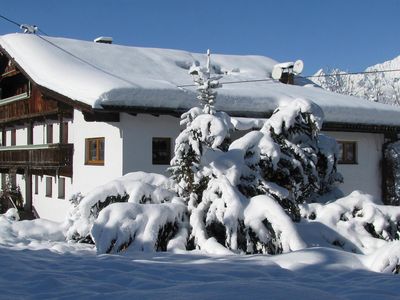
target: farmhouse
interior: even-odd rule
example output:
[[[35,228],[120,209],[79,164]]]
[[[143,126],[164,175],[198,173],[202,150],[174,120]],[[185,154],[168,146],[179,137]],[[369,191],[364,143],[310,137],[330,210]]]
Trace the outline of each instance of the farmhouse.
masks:
[[[64,219],[69,204],[68,199],[78,191],[85,192],[99,185],[129,172],[140,170],[150,172],[165,173],[173,150],[174,139],[180,131],[179,118],[181,113],[198,104],[196,98],[196,91],[188,71],[193,64],[205,64],[206,55],[174,50],[142,48],[110,44],[110,39],[92,42],[27,34],[10,34],[0,37],[0,144],[0,168],[2,189],[20,189],[25,210],[34,212],[40,217],[60,221]],[[266,57],[258,56],[212,55],[212,69],[217,74],[221,74],[223,87],[218,90],[216,108],[236,117],[244,129],[249,129],[257,123],[251,121],[258,118],[267,118],[278,105],[300,97],[313,101],[323,108],[325,115],[324,130],[339,141],[341,154],[339,169],[345,179],[341,187],[345,194],[357,188],[381,199],[386,189],[381,186],[385,172],[382,167],[382,153],[385,143],[396,139],[400,128],[400,109],[382,104],[369,102],[362,99],[330,93],[312,85],[298,77],[294,79],[294,85],[284,84],[271,78],[272,69],[278,62]]]

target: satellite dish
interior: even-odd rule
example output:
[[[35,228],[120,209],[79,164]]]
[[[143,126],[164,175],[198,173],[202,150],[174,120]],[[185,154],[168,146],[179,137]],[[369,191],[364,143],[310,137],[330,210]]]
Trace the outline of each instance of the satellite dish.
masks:
[[[278,66],[275,66],[273,69],[272,74],[272,78],[276,80],[279,80],[281,78],[282,74],[282,68]]]
[[[295,61],[295,62],[293,66],[293,73],[297,74],[296,75],[301,73],[303,71],[304,65],[303,61],[302,60],[299,60]]]

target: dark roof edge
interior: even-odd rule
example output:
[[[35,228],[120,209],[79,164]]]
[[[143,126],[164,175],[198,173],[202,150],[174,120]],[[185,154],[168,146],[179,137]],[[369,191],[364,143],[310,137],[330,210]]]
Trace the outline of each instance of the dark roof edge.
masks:
[[[369,124],[355,123],[350,123],[328,122],[324,122],[323,125],[322,130],[327,131],[341,131],[352,132],[375,133],[400,133],[400,126],[384,125]]]
[[[324,131],[339,131],[352,132],[375,133],[395,133],[400,132],[400,126],[381,125],[373,124],[352,123],[330,122],[324,122],[322,129]],[[107,112],[124,112],[132,114],[141,114],[164,115],[168,115],[178,117],[180,117],[180,115],[188,110],[187,108],[163,108],[141,107],[126,106],[110,105],[102,105]],[[268,113],[262,112],[247,112],[229,111],[225,111],[228,115],[235,117],[262,118],[267,118],[271,116],[272,112]],[[100,110],[96,110],[97,112],[101,112],[101,108]]]

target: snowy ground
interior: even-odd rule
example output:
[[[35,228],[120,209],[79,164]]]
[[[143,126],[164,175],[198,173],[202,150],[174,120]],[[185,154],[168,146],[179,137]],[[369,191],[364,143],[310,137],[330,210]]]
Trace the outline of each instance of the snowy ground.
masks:
[[[2,274],[0,277],[1,299],[50,298],[68,299],[85,298],[123,298],[134,297],[134,299],[196,299],[322,299],[399,299],[400,284],[398,275],[376,273],[369,271],[363,262],[365,256],[328,248],[317,247],[276,256],[255,255],[249,256],[209,256],[193,253],[178,254],[166,253],[130,253],[123,255],[96,255],[95,249],[88,245],[65,243],[62,239],[57,224],[39,220],[33,221],[11,222],[0,216],[0,266]]]

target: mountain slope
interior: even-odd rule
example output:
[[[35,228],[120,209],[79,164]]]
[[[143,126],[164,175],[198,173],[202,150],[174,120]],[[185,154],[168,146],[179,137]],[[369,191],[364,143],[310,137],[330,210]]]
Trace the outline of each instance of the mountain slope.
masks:
[[[336,92],[341,94],[357,96],[372,101],[396,105],[400,105],[400,71],[392,72],[380,72],[378,71],[396,70],[400,70],[400,56],[397,57],[388,61],[368,67],[364,72],[373,72],[368,74],[345,75],[343,74],[348,73],[338,69],[326,70],[321,69],[313,76],[320,76],[318,77],[313,77],[312,80],[323,88],[330,91]],[[328,74],[332,74],[332,76],[324,76]]]

